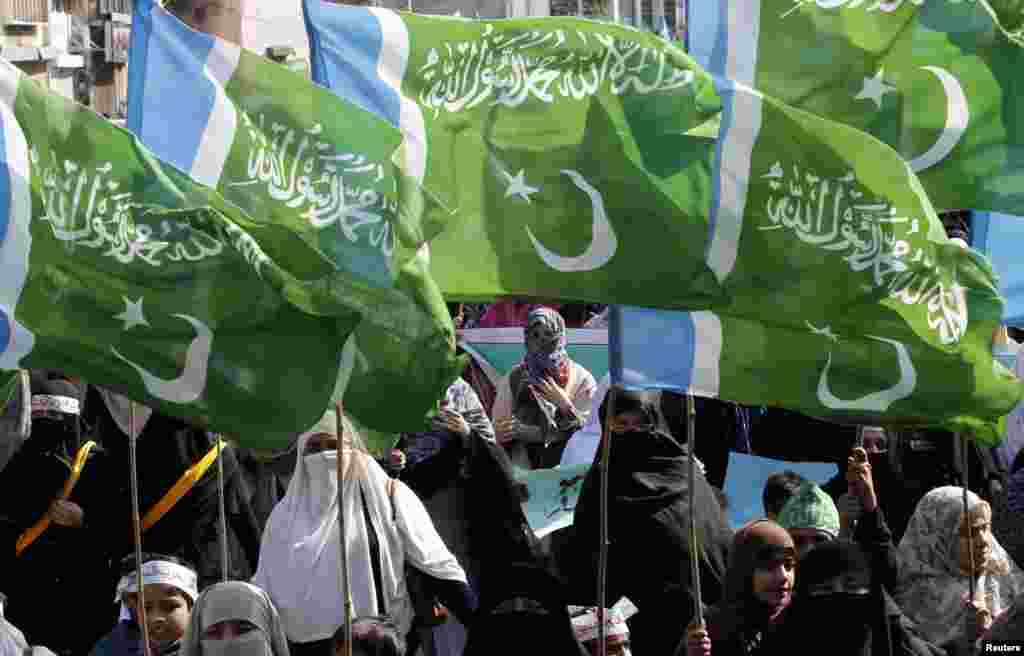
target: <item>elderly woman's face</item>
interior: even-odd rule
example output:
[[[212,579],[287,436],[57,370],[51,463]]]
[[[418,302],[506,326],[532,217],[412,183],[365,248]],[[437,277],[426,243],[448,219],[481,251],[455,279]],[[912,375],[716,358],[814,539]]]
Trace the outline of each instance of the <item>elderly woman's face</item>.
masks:
[[[991,511],[987,503],[983,503],[974,509],[967,515],[968,521],[961,521],[959,536],[959,565],[963,573],[970,574],[973,555],[974,571],[980,573],[992,554]]]

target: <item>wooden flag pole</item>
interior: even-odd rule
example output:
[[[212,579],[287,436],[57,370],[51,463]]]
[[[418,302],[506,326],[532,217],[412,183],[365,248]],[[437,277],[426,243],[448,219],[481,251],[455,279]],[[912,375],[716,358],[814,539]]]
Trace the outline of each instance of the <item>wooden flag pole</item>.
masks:
[[[691,584],[698,628],[704,631],[704,621],[700,580],[699,555],[699,548],[696,531],[695,506],[696,450],[696,418],[695,401],[692,394],[687,394],[687,430],[689,465],[688,475],[689,483],[689,532],[691,575]]]
[[[220,532],[220,541],[222,565],[222,582],[228,582],[230,569],[228,544],[225,493],[224,464],[223,466],[224,444],[222,437],[218,433],[212,436],[217,441],[218,455],[218,476],[219,498]]]
[[[135,420],[135,402],[129,400],[129,449],[130,479],[132,503],[132,522],[133,526],[136,569],[137,595],[137,605],[136,610],[143,640],[144,656],[152,656],[145,605],[145,587],[143,581],[142,564],[142,539],[137,462],[137,434]]]
[[[337,452],[337,505],[341,562],[341,589],[344,596],[344,617],[343,621],[344,633],[344,650],[342,656],[352,656],[352,601],[350,589],[348,556],[346,545],[346,524],[343,503],[344,473],[344,440],[343,409],[342,403],[340,401],[335,404],[337,439],[338,443]]]
[[[608,558],[609,534],[608,498],[609,494],[609,478],[611,435],[610,425],[615,416],[615,412],[617,388],[613,384],[608,391],[608,405],[604,423],[601,458],[601,469],[599,533],[600,537],[597,590],[599,634],[598,653],[603,654],[607,652],[606,589]]]
[[[971,525],[969,511],[969,493],[968,489],[969,481],[968,477],[969,463],[969,444],[967,436],[958,434],[957,438],[961,456],[962,482],[963,522],[968,532],[968,537],[967,541],[968,549],[969,577],[969,598],[972,604],[976,601],[976,574],[974,564],[973,541],[971,537]],[[969,630],[967,636],[968,645],[973,645],[973,641],[977,639],[978,635],[972,635]],[[974,628],[976,624],[973,618],[968,614],[968,627]]]

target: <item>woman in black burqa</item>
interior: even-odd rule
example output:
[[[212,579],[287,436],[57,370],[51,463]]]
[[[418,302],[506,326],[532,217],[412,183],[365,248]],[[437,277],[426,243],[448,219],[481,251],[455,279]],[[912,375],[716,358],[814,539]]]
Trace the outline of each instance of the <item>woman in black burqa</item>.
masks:
[[[0,474],[0,569],[3,573],[1,589],[8,595],[7,617],[22,630],[30,643],[46,645],[59,655],[85,653],[107,627],[113,594],[107,588],[107,564],[110,556],[102,521],[113,500],[104,488],[109,469],[109,458],[99,449],[91,449],[69,498],[56,502],[70,475],[77,455],[89,436],[80,423],[81,390],[56,371],[32,371],[30,377],[32,407],[31,434]],[[69,593],[75,595],[75,621],[62,623],[60,631],[54,631],[54,603],[70,604]],[[20,536],[45,516],[51,523],[41,535],[18,555],[16,547]]]
[[[609,470],[609,552],[606,602],[609,606],[625,595],[640,609],[629,622],[632,647],[636,653],[671,654],[684,635],[685,619],[695,614],[690,582],[688,450],[665,429],[656,410],[660,395],[616,389],[605,400],[600,409],[602,426],[610,427],[612,440]],[[569,549],[560,552],[559,565],[572,582],[577,605],[595,605],[600,513],[599,493],[602,475],[599,448],[594,465],[587,474],[576,509]],[[698,469],[694,487],[702,599],[704,604],[715,604],[721,597],[732,533],[711,487]],[[614,397],[614,412],[607,407]]]
[[[175,555],[196,564],[201,588],[221,580],[221,562],[218,470],[215,462],[175,506],[143,535],[146,551]],[[161,500],[187,470],[202,459],[216,444],[212,435],[181,420],[154,412],[136,403],[135,410],[136,420],[146,417],[137,445],[139,480],[140,512],[142,516]],[[262,526],[252,508],[251,495],[230,446],[223,451],[229,558],[228,579],[247,580],[256,572]],[[128,503],[130,492],[128,422],[122,407],[124,400],[105,390],[90,385],[87,401],[87,414],[112,464],[112,475],[107,483],[110,493]],[[130,506],[110,514],[109,537],[117,559],[127,556],[134,547],[130,521],[126,521]]]

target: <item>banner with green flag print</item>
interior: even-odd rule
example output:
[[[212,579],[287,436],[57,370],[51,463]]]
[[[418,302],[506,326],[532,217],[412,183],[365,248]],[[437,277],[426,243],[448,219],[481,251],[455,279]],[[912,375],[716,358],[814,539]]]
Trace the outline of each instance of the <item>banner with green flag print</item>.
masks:
[[[301,310],[287,298],[303,292],[302,284],[284,267],[315,260],[317,253],[295,238],[288,251],[272,258],[237,213],[218,196],[157,159],[128,132],[28,79],[5,60],[0,65],[0,370],[51,368],[80,376],[171,415],[238,436],[247,445],[265,447],[286,445],[288,437],[314,423],[328,403],[336,382],[343,345],[359,317],[354,313],[317,316]]]
[[[1024,15],[1017,0],[723,0],[689,4],[690,46],[694,58],[712,73],[731,77],[787,103],[871,133],[900,152],[918,174],[934,205],[940,209],[982,209],[1024,215],[1024,95],[1021,91],[1021,72],[1024,67]]]
[[[851,381],[831,388],[839,398],[857,398],[892,385],[889,363],[896,342],[909,351],[916,368],[931,358],[933,380],[914,386],[915,394],[865,414],[871,421],[961,425],[987,436],[1022,396],[1019,381],[992,358],[991,341],[1004,307],[987,260],[949,241],[917,177],[897,152],[864,132],[788,106],[734,79],[710,75],[679,49],[657,36],[625,26],[568,18],[460,21],[306,0],[315,80],[399,126],[424,182],[441,191],[460,214],[459,223],[432,243],[432,270],[446,294],[514,294],[591,300],[655,308],[706,311],[794,338],[778,344],[751,330],[750,341],[728,343],[766,359],[783,346],[803,350],[819,339],[825,356],[832,337],[869,346],[836,356],[830,371]],[[796,394],[776,398],[760,367],[747,370],[747,386],[762,385],[763,402],[807,410],[823,406]],[[934,384],[965,393],[943,393],[944,407],[922,401]],[[852,408],[842,414],[852,421],[862,409]],[[816,378],[822,364],[801,374]]]
[[[342,310],[359,315],[338,379],[336,396],[344,396],[345,410],[366,427],[385,432],[416,430],[458,373],[454,329],[440,293],[426,269],[423,248],[442,226],[425,223],[425,215],[444,222],[450,215],[420,188],[419,181],[405,174],[392,161],[401,145],[401,133],[377,116],[339,98],[295,72],[215,36],[194,31],[151,0],[135,0],[130,56],[128,126],[156,155],[217,192],[243,215],[247,229],[257,235],[270,257],[300,246],[315,250],[316,256],[294,263],[301,284],[289,299],[307,313],[331,316]],[[383,398],[402,398],[401,404],[381,403]]]

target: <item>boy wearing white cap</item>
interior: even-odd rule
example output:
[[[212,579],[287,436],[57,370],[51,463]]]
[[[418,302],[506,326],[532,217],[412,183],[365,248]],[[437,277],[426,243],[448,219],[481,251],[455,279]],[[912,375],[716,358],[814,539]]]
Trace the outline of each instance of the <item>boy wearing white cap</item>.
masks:
[[[180,559],[172,556],[145,554],[143,558],[142,573],[145,596],[145,614],[153,656],[167,656],[177,653],[182,639],[188,627],[192,608],[198,596],[198,577],[195,569]],[[122,577],[118,585],[116,600],[122,604],[118,626],[92,649],[91,656],[133,656],[144,653],[138,620],[139,608],[138,582],[133,559],[129,557],[125,563]]]
[[[598,609],[594,607],[581,609],[573,613],[572,621],[574,630],[577,638],[591,656],[631,656],[629,630],[626,620],[636,612],[636,608],[627,599],[623,599],[605,613],[606,633],[606,650],[601,654],[600,649],[600,643]]]

